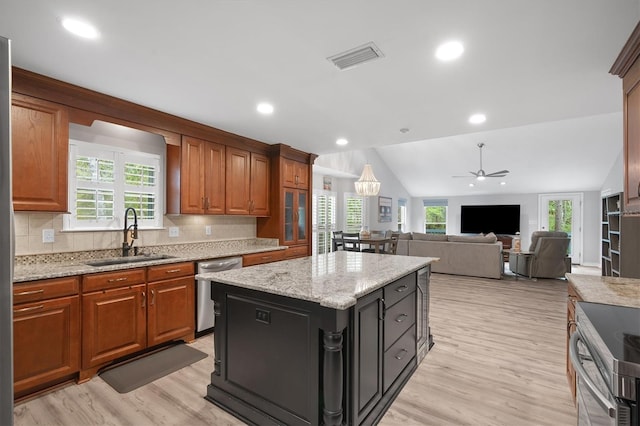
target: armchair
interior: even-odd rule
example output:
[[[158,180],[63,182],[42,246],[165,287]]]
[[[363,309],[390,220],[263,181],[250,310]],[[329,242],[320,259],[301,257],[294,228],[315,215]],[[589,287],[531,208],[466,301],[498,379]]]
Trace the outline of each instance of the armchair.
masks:
[[[521,257],[518,263],[518,255],[513,252],[509,253],[509,269],[516,274],[539,278],[562,278],[567,272],[571,272],[571,258],[567,255],[570,239],[565,232],[543,231],[536,231],[532,233],[531,241],[531,245],[528,252],[529,255]]]

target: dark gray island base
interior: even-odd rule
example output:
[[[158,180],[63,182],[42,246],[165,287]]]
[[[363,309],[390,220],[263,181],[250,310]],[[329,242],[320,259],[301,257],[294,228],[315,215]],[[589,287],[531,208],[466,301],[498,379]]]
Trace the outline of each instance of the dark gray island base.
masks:
[[[368,281],[364,289],[361,281],[355,284],[353,302],[339,294],[329,302],[319,292],[329,291],[336,279],[319,290],[317,276],[310,288],[311,299],[323,299],[319,302],[283,295],[286,291],[277,290],[278,294],[221,282],[234,281],[223,278],[211,278],[215,315],[215,365],[205,398],[249,424],[264,425],[272,424],[305,425],[377,424],[426,354],[430,343],[428,320],[428,287],[431,259],[416,268],[383,285],[373,285]],[[293,280],[295,273],[285,270],[302,266],[293,261],[280,262],[284,272],[277,272],[271,268],[250,267],[240,271],[255,269],[252,273],[273,274],[269,279]],[[385,256],[355,253],[359,256]],[[349,274],[341,278],[349,279]]]

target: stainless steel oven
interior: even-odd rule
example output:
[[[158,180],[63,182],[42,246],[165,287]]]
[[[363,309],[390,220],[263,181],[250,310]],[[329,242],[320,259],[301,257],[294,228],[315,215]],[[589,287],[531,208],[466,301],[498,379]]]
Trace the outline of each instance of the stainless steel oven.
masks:
[[[576,332],[572,335],[569,348],[571,361],[576,372],[577,388],[578,426],[602,426],[606,425],[623,426],[640,426],[638,403],[640,392],[640,309],[636,308],[580,302],[576,305]]]

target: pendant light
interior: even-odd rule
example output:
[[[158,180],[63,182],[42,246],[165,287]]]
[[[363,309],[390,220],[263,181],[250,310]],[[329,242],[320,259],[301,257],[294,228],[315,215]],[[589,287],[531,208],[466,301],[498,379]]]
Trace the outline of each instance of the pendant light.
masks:
[[[372,168],[370,164],[365,164],[362,174],[358,181],[355,182],[355,186],[357,194],[363,196],[374,196],[378,195],[380,188],[380,183],[375,177],[373,173]]]

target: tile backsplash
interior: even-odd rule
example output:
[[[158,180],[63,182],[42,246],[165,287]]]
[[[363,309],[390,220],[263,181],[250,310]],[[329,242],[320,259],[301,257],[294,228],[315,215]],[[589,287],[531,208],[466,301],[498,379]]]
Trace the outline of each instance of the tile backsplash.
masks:
[[[63,214],[53,213],[39,213],[15,212],[15,252],[17,256],[23,255],[113,249],[121,248],[123,240],[123,230],[104,231],[62,232],[63,222]],[[138,230],[139,237],[134,244],[141,248],[147,246],[199,242],[256,237],[256,219],[252,217],[238,216],[173,215],[163,217],[164,229],[144,230]],[[43,243],[43,229],[54,229],[54,243]],[[179,235],[175,237],[169,237],[169,227],[177,227]],[[206,235],[206,226],[211,226],[211,235]]]

